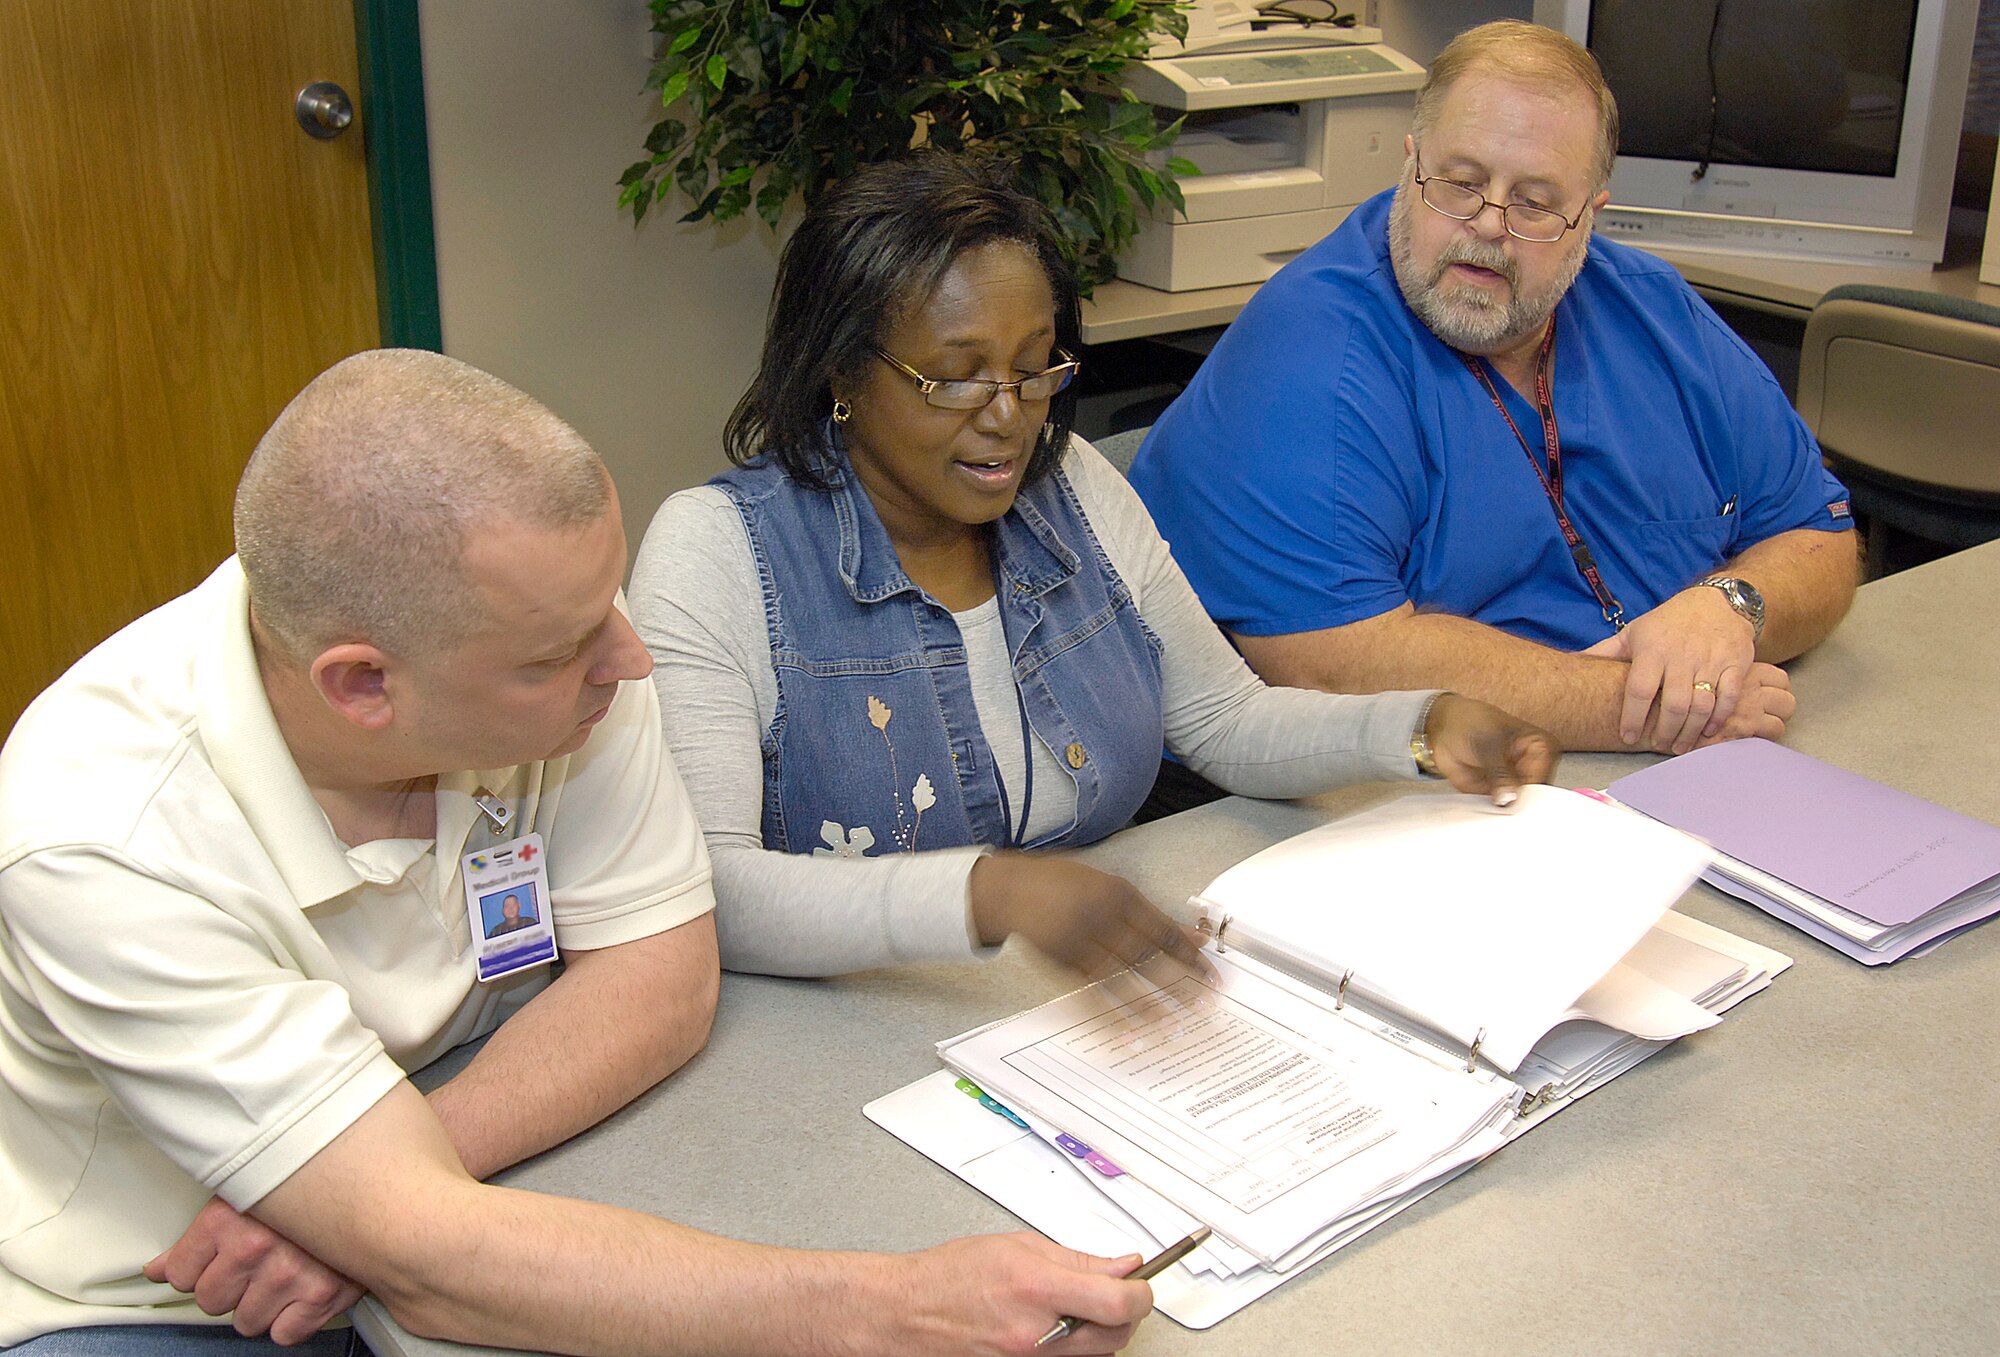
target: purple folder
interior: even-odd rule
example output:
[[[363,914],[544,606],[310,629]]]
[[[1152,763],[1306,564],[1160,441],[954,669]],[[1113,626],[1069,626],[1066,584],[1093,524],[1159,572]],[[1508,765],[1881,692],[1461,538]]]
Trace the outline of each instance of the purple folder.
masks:
[[[1633,808],[1704,839],[1720,851],[1851,912],[1884,925],[1904,925],[2000,874],[2000,829],[1763,739],[1747,739],[1696,750],[1616,780],[1608,791]]]

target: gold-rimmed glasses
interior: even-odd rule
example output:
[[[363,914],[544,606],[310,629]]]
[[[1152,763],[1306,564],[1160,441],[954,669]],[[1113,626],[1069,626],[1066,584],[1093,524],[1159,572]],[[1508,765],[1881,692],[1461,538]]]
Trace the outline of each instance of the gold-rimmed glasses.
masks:
[[[1571,218],[1565,218],[1560,212],[1527,204],[1504,204],[1485,199],[1482,193],[1467,184],[1436,176],[1425,176],[1418,157],[1414,181],[1426,206],[1444,216],[1457,221],[1472,221],[1487,207],[1498,209],[1507,234],[1531,243],[1553,243],[1578,225],[1588,208],[1588,202]]]
[[[1077,374],[1081,362],[1059,348],[1055,352],[1063,361],[1043,371],[1015,381],[1000,381],[989,379],[932,380],[878,347],[877,355],[914,382],[926,403],[938,408],[962,411],[979,410],[992,402],[1002,390],[1011,390],[1022,403],[1047,401],[1067,387]]]

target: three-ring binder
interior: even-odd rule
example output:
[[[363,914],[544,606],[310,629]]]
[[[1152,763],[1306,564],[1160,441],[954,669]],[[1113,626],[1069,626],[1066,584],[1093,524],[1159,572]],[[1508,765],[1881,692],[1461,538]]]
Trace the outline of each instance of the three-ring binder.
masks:
[[[1224,935],[1232,919],[1229,914],[1222,914],[1218,921],[1205,914],[1195,924],[1197,931],[1208,933],[1214,941],[1218,954],[1226,952],[1227,948],[1224,942]]]

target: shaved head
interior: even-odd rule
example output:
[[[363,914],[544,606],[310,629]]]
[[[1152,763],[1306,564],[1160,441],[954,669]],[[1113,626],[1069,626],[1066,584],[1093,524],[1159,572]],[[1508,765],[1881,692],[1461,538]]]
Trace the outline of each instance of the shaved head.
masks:
[[[473,533],[504,532],[509,524],[560,529],[592,524],[612,505],[610,480],[597,456],[573,429],[527,394],[467,364],[422,350],[380,350],[349,357],[316,378],[285,408],[260,442],[243,474],[235,500],[235,541],[260,631],[287,659],[304,664],[333,644],[359,640],[404,657],[448,648],[487,621],[487,610],[462,568],[464,546]]]

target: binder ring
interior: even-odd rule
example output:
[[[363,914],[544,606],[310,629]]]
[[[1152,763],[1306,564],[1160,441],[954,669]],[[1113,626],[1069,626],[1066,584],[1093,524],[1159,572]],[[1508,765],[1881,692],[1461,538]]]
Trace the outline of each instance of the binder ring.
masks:
[[[1354,970],[1350,967],[1344,973],[1339,983],[1335,998],[1335,1008],[1337,1012],[1344,1008],[1346,990],[1354,975]]]
[[[1224,915],[1215,926],[1213,937],[1218,953],[1225,952],[1224,935],[1227,928],[1232,921],[1232,916]]]
[[[1465,1071],[1469,1073],[1474,1072],[1479,1051],[1487,1034],[1487,1029],[1482,1027],[1478,1032],[1468,1051]]]

